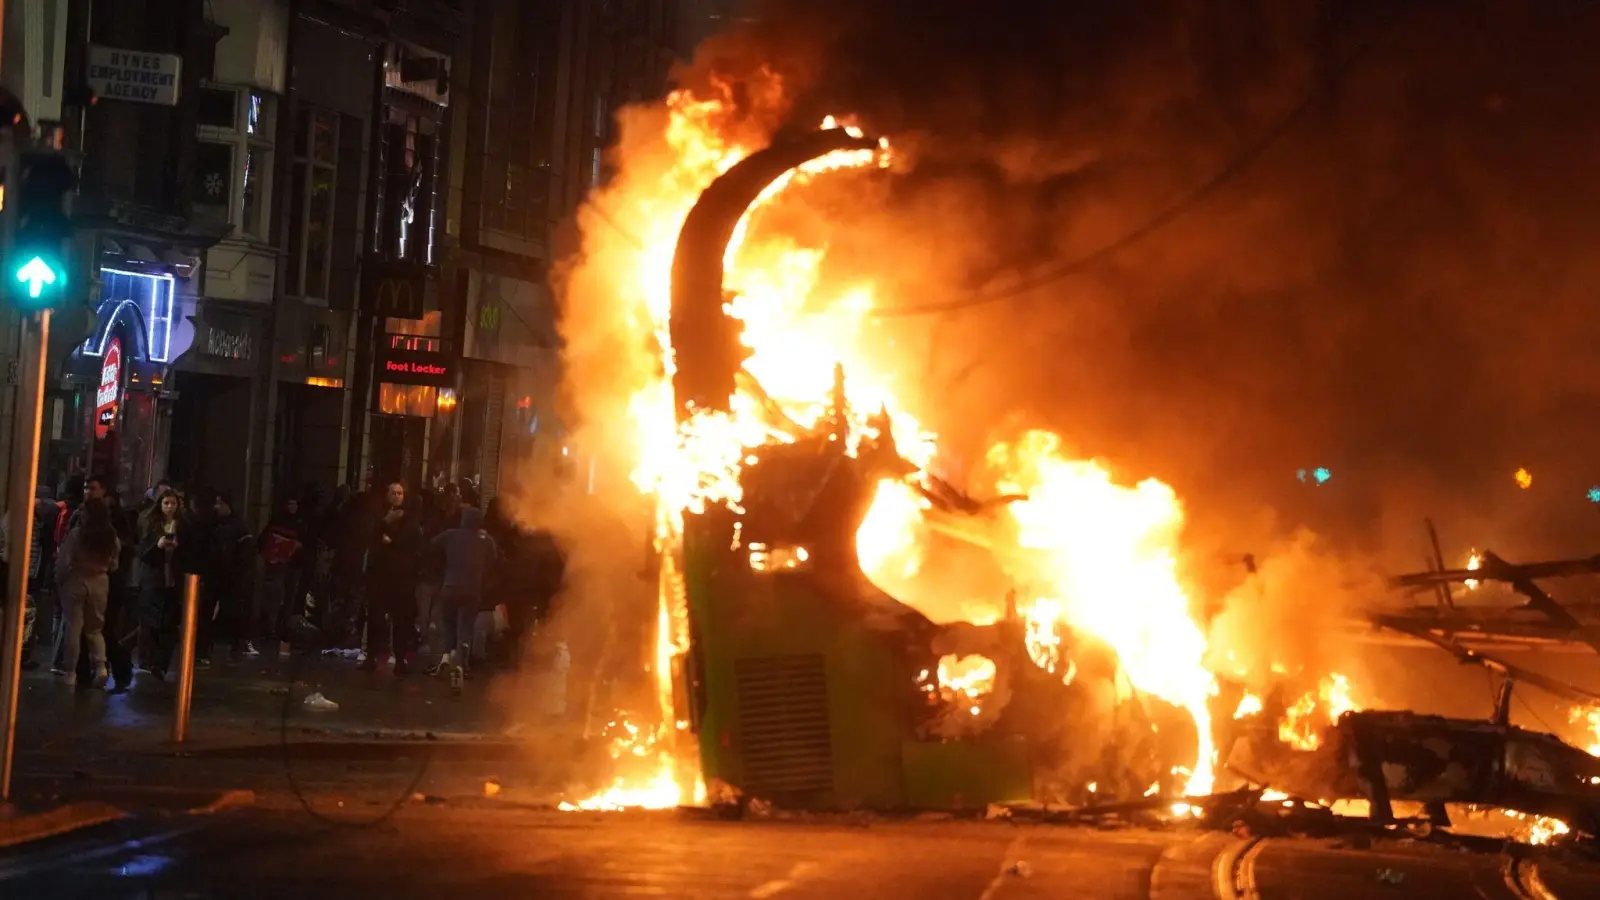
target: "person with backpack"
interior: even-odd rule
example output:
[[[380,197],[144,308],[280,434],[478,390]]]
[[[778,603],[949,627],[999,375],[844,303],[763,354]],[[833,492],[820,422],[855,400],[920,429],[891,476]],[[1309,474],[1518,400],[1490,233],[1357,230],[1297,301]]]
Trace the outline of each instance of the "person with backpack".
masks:
[[[68,532],[58,552],[56,577],[63,614],[64,629],[58,638],[62,663],[56,672],[68,684],[76,684],[80,639],[86,639],[94,688],[103,687],[109,675],[103,630],[109,593],[109,574],[119,568],[121,544],[103,499],[89,499],[82,506],[79,524]]]

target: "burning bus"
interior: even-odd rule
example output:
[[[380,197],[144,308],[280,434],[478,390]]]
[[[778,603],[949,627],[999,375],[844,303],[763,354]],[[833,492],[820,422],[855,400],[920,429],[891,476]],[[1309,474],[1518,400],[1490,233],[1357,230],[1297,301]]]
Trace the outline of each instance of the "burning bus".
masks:
[[[1185,811],[1223,787],[1251,786],[1243,764],[1219,775],[1218,766],[1262,721],[1279,749],[1335,761],[1331,790],[1373,795],[1372,781],[1341,735],[1374,732],[1354,718],[1349,681],[1336,676],[1268,704],[1218,661],[1177,570],[1182,508],[1173,489],[1154,478],[1127,484],[1097,461],[1071,458],[1057,434],[1033,430],[993,445],[959,487],[939,476],[937,443],[899,399],[896,376],[865,339],[874,302],[872,284],[823,284],[820,250],[760,228],[760,215],[791,187],[838,172],[886,167],[890,144],[829,119],[819,131],[747,134],[734,124],[731,93],[710,99],[679,91],[663,107],[640,111],[649,146],[586,213],[585,233],[610,237],[587,250],[578,290],[619,300],[624,314],[570,305],[594,332],[627,336],[595,364],[623,389],[606,411],[628,421],[634,486],[653,502],[657,630],[654,659],[659,725],[619,727],[612,752],[645,767],[574,807],[597,809],[756,799],[806,809],[969,808],[1028,801],[1074,806],[1129,799]],[[1455,798],[1469,800],[1502,767],[1490,767]],[[1439,725],[1463,734],[1478,723]]]

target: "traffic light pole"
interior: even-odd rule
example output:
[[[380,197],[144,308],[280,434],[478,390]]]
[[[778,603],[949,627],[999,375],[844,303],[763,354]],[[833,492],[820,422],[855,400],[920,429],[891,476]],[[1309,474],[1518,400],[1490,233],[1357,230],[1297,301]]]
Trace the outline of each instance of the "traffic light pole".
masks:
[[[10,800],[23,644],[24,607],[26,603],[34,525],[34,487],[40,441],[45,370],[51,311],[48,307],[22,317],[19,356],[21,376],[14,417],[8,497],[7,570],[7,590],[4,610],[3,645],[0,649],[0,715],[4,715],[4,733],[0,740],[0,803]]]

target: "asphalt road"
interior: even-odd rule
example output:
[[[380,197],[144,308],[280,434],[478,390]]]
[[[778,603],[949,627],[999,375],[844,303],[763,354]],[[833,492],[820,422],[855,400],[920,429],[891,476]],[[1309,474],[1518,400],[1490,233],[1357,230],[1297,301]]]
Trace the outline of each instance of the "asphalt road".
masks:
[[[1255,843],[1221,834],[1080,828],[983,822],[820,819],[802,821],[724,822],[684,813],[566,814],[485,802],[409,805],[375,826],[329,825],[293,809],[257,808],[200,820],[164,819],[125,822],[0,857],[0,896],[72,898],[400,897],[532,898],[536,897],[811,898],[895,897],[960,900],[1032,900],[1036,898],[1260,898],[1451,897],[1600,897],[1600,870],[1574,868],[1546,859],[1533,877],[1548,894],[1538,894],[1505,877],[1506,858],[1425,844],[1385,843],[1357,850],[1336,840],[1272,839]],[[382,809],[330,809],[330,815],[373,818]]]

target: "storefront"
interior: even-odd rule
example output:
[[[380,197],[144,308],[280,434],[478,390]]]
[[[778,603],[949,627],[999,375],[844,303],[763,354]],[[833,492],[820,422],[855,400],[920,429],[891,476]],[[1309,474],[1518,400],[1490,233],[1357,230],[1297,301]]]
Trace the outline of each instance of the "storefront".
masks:
[[[251,458],[260,440],[262,426],[253,415],[261,382],[261,358],[265,308],[259,305],[229,302],[206,298],[199,301],[192,321],[195,337],[187,352],[174,362],[170,383],[174,402],[169,432],[166,474],[185,484],[218,490],[239,504],[249,500],[248,482]]]
[[[140,492],[165,473],[166,449],[173,397],[169,382],[169,364],[193,339],[193,328],[183,321],[182,311],[193,306],[192,298],[183,298],[179,279],[166,267],[103,266],[97,271],[97,289],[89,337],[71,351],[61,368],[62,378],[47,390],[45,430],[47,435],[46,477],[58,481],[74,474],[96,473],[108,477],[122,489]]]
[[[459,439],[456,457],[458,478],[476,484],[485,501],[492,499],[524,467],[572,466],[572,449],[567,447],[555,405],[559,374],[557,359],[558,340],[549,289],[539,283],[475,271],[469,271],[462,382],[459,391]]]
[[[448,342],[434,336],[390,333],[384,335],[375,360],[377,397],[370,423],[369,467],[378,483],[400,481],[405,484],[439,487],[451,479],[458,404],[457,387],[461,362]]]
[[[349,370],[352,361],[347,351],[353,317],[350,311],[314,306],[293,298],[283,298],[279,309],[275,368],[277,376],[271,460],[271,492],[277,496],[298,495],[309,489],[328,490],[347,481],[345,456],[348,439],[347,423],[351,402]]]

